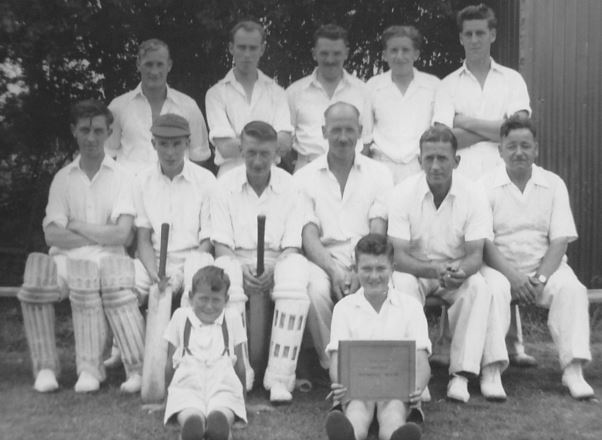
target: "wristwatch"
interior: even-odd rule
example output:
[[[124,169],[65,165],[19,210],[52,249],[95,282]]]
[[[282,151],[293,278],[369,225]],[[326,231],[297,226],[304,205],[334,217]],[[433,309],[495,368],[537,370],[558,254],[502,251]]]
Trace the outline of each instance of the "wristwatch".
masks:
[[[542,284],[544,285],[547,283],[548,279],[545,275],[541,274],[535,274],[535,276],[534,278]]]

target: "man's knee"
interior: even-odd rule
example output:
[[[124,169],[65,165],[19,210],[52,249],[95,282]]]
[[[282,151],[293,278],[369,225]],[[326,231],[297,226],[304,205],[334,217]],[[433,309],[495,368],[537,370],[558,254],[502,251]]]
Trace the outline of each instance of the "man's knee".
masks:
[[[61,290],[58,283],[57,267],[52,257],[42,253],[30,253],[27,259],[23,278],[24,280],[22,287],[18,293],[18,298],[21,302],[44,304],[58,302],[61,298]]]
[[[309,278],[308,283],[308,296],[312,305],[327,305],[332,310],[333,303],[331,296],[331,284],[330,279],[326,272],[314,263],[308,262],[308,274]]]
[[[274,271],[274,282],[273,299],[292,299],[307,300],[308,296],[307,292],[308,288],[309,274],[308,262],[301,254],[291,254],[276,263]]]
[[[394,288],[401,293],[410,295],[424,302],[424,298],[420,291],[420,286],[419,281],[417,277],[413,275],[408,273],[395,271],[392,276],[392,280]]]
[[[487,286],[496,300],[500,300],[510,302],[511,298],[510,291],[511,288],[508,280],[503,274],[498,271],[486,266],[483,266],[480,271],[485,280]]]

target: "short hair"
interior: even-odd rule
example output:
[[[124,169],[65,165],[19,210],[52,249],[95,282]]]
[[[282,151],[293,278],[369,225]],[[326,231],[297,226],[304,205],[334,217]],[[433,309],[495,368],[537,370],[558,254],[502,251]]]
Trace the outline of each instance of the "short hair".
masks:
[[[412,42],[415,50],[421,50],[423,43],[423,37],[419,30],[413,26],[407,26],[395,25],[389,27],[382,32],[381,41],[383,46],[383,50],[386,50],[387,48],[388,41],[393,38],[400,37],[405,37],[409,38]]]
[[[98,116],[104,116],[108,127],[110,127],[113,121],[113,115],[106,105],[100,101],[92,99],[88,99],[77,102],[71,106],[70,115],[70,122],[75,125],[80,119],[87,118],[92,118]]]
[[[211,292],[219,292],[223,291],[227,292],[230,286],[230,279],[223,269],[213,265],[209,265],[198,270],[193,277],[192,282],[192,288],[190,294],[191,298],[196,293],[200,291],[202,287],[206,286],[210,288]]]
[[[343,28],[335,24],[327,24],[321,26],[314,32],[313,37],[313,43],[314,47],[316,46],[318,39],[323,38],[331,40],[343,40],[345,46],[348,46],[348,32]]]
[[[355,254],[356,264],[359,260],[359,256],[363,254],[378,256],[385,255],[391,263],[394,261],[394,249],[392,244],[384,234],[371,233],[361,238],[357,243],[355,247]]]
[[[534,139],[536,138],[536,128],[531,118],[522,116],[518,113],[516,113],[507,119],[503,122],[500,128],[500,137],[502,138],[507,137],[512,130],[523,129],[529,130],[532,134]]]
[[[242,29],[248,32],[258,31],[260,35],[262,44],[265,40],[265,30],[263,26],[259,23],[253,20],[242,20],[235,24],[230,31],[230,42],[234,43],[234,36],[238,30]]]
[[[443,124],[437,124],[427,129],[421,136],[419,142],[420,150],[422,150],[423,144],[427,142],[448,142],[451,144],[454,154],[457,150],[458,144],[457,139],[453,132],[450,128]]]
[[[263,121],[251,121],[245,125],[243,129],[240,137],[247,136],[262,142],[273,142],[277,141],[277,132],[270,124]]]
[[[168,55],[168,59],[171,59],[169,47],[164,41],[154,38],[143,41],[139,46],[138,51],[138,61],[140,61],[148,52],[158,50],[161,48],[165,48]]]
[[[478,5],[470,5],[459,11],[457,15],[457,24],[459,32],[462,32],[463,28],[463,22],[470,20],[487,20],[488,28],[491,29],[497,29],[497,20],[494,13],[493,9],[486,5],[482,3]]]
[[[354,105],[350,103],[342,101],[338,101],[328,106],[324,112],[323,117],[324,115],[324,119],[326,122],[327,117],[331,110],[335,107],[341,106],[345,106],[352,109],[356,115],[359,122],[360,116],[360,112],[358,108]]]

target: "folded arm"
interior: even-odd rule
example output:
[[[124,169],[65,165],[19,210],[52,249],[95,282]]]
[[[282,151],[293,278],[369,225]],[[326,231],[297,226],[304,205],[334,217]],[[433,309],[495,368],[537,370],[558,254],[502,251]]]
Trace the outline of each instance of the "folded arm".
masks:
[[[120,215],[116,224],[107,224],[101,225],[88,223],[75,220],[68,222],[67,229],[89,239],[91,241],[98,244],[108,246],[125,246],[133,232],[133,215]]]

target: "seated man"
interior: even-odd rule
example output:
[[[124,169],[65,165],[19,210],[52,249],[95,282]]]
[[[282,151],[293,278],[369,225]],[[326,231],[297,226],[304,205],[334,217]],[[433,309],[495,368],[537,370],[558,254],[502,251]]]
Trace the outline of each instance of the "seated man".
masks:
[[[328,416],[326,426],[329,440],[363,440],[367,438],[369,428],[373,420],[375,411],[379,426],[379,440],[389,439],[396,440],[420,438],[420,428],[412,422],[406,423],[410,407],[417,408],[420,404],[420,398],[430,379],[430,368],[428,359],[431,349],[426,318],[422,306],[418,301],[391,288],[390,282],[393,271],[393,248],[385,235],[377,234],[369,234],[359,240],[355,248],[356,270],[361,288],[355,294],[346,296],[334,306],[332,319],[331,338],[326,350],[330,357],[330,372],[334,402],[344,404],[344,415],[337,411],[331,411]],[[409,404],[399,400],[370,401],[345,399],[346,389],[338,381],[338,353],[339,341],[346,340],[414,340],[416,344],[416,389],[410,396]]]
[[[549,308],[548,326],[559,353],[560,365],[563,370],[562,383],[567,386],[572,397],[578,399],[593,397],[594,391],[584,379],[582,373],[582,365],[591,360],[589,344],[589,322],[587,290],[579,281],[567,263],[565,253],[569,242],[576,240],[577,234],[570,206],[567,188],[559,176],[533,164],[538,156],[535,127],[530,120],[513,117],[503,123],[500,130],[501,136],[500,153],[505,164],[481,179],[486,190],[493,217],[494,242],[488,240],[485,245],[485,261],[492,267],[503,273],[510,282],[513,301]]]
[[[362,133],[358,108],[350,104],[338,101],[327,108],[324,114],[325,125],[322,129],[324,138],[328,141],[328,153],[319,157],[297,172],[295,176],[304,194],[307,216],[302,235],[304,249],[310,264],[310,274],[309,295],[311,303],[308,319],[308,327],[322,367],[327,369],[330,362],[325,350],[330,337],[331,316],[334,303],[359,287],[353,269],[353,248],[359,239],[370,232],[386,233],[386,208],[383,203],[378,203],[377,199],[393,187],[393,178],[386,166],[356,152],[356,144]]]
[[[158,270],[158,263],[161,239],[161,226],[164,222],[170,225],[167,255],[166,274],[174,292],[185,293],[181,296],[183,305],[187,305],[193,275],[201,267],[214,262],[211,255],[210,230],[209,195],[215,186],[215,178],[209,171],[192,163],[185,157],[190,141],[190,131],[188,121],[179,115],[167,113],[154,120],[151,130],[152,134],[152,144],[157,153],[158,159],[155,165],[140,172],[136,177],[134,189],[134,198],[137,214],[136,220],[137,232],[136,288],[143,298],[147,297],[151,284],[159,283]]]
[[[43,226],[45,239],[50,248],[49,255],[33,253],[27,259],[23,286],[18,296],[21,302],[26,335],[30,350],[35,379],[34,389],[40,392],[48,392],[58,389],[59,362],[54,333],[54,303],[69,297],[72,309],[78,379],[75,385],[75,392],[89,392],[97,390],[105,377],[102,355],[107,335],[105,313],[123,355],[128,379],[120,386],[123,392],[136,392],[140,390],[143,352],[143,319],[138,309],[133,289],[133,266],[123,247],[131,238],[135,212],[132,200],[130,180],[115,162],[104,154],[104,143],[110,134],[111,113],[103,103],[87,99],[74,105],[71,112],[71,130],[79,150],[79,156],[55,175],[51,185]]]
[[[424,172],[405,180],[395,188],[389,199],[388,234],[395,248],[395,270],[392,281],[399,291],[413,295],[424,304],[426,296],[436,295],[451,305],[448,312],[452,337],[449,372],[451,376],[447,392],[448,398],[463,402],[468,401],[467,379],[472,375],[478,375],[482,365],[481,392],[488,400],[505,400],[506,395],[501,382],[501,372],[507,367],[508,361],[504,338],[510,322],[510,286],[501,274],[489,268],[481,268],[484,241],[491,236],[491,219],[484,193],[471,182],[454,172],[460,159],[456,156],[456,139],[450,128],[440,125],[428,129],[420,138],[420,162]]]
[[[211,199],[212,237],[216,254],[216,265],[224,267],[231,279],[230,297],[233,301],[244,292],[250,302],[249,324],[248,328],[251,364],[260,374],[266,358],[265,345],[271,319],[268,314],[271,306],[268,294],[274,301],[274,317],[269,348],[269,359],[263,382],[272,402],[291,402],[295,379],[295,371],[309,304],[307,296],[308,273],[306,259],[300,254],[302,219],[300,197],[291,175],[274,165],[278,150],[277,133],[271,125],[261,121],[252,121],[244,126],[241,136],[242,155],[246,166],[234,168],[219,179],[215,193]],[[258,243],[256,218],[260,214],[265,215],[265,272],[259,275],[255,266]],[[244,301],[238,301],[239,311],[244,315]],[[249,377],[246,385],[251,388],[253,379]]]

